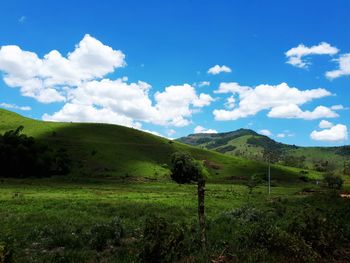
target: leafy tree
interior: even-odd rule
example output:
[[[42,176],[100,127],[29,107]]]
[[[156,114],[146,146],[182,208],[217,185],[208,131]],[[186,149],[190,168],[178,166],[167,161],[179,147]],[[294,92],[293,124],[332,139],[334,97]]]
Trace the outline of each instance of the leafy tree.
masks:
[[[172,155],[171,164],[171,178],[176,182],[180,184],[195,182],[197,182],[198,208],[198,215],[199,223],[201,234],[201,242],[203,251],[206,252],[206,238],[205,215],[205,179],[206,171],[204,167],[198,162],[193,159],[192,156],[187,153],[181,152],[176,152]]]
[[[344,181],[343,180],[341,177],[341,176],[333,174],[334,173],[328,173],[324,175],[324,181],[328,188],[333,189],[341,189]]]
[[[176,182],[180,184],[195,182],[197,182],[199,178],[201,175],[201,170],[198,163],[196,163],[194,159],[188,153],[180,152],[176,152],[172,155],[171,164],[171,178]]]
[[[343,174],[346,175],[350,175],[350,162],[344,162]]]
[[[247,187],[249,191],[249,194],[252,194],[253,191],[262,181],[258,174],[253,174],[250,178],[246,184]]]
[[[32,137],[23,134],[23,126],[19,126],[16,130],[11,130],[6,132],[2,135],[0,135],[0,166],[2,171],[0,176],[5,177],[21,178],[30,176],[41,177],[49,176],[55,174],[65,174],[69,172],[70,164],[69,158],[65,151],[62,149],[55,151],[51,149],[46,145],[37,141]]]

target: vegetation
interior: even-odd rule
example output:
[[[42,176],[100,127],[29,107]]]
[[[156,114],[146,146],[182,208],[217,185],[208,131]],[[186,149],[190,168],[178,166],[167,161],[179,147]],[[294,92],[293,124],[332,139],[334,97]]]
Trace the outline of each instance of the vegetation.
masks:
[[[258,134],[252,130],[244,129],[239,129],[239,130],[227,133],[209,134],[194,134],[178,139],[178,141],[191,145],[213,150],[230,155],[247,158],[251,160],[264,161],[264,151],[267,149],[280,153],[277,163],[289,166],[304,169],[317,170],[321,172],[325,172],[321,164],[328,162],[330,167],[333,167],[339,173],[343,173],[342,164],[350,161],[350,146],[332,147],[300,147],[293,145],[289,145],[277,142],[266,136]]]
[[[339,164],[331,158],[328,162],[335,164],[335,171],[331,173],[316,172],[307,169],[309,162],[306,156],[304,169],[282,166],[280,161],[271,166],[273,192],[268,196],[267,185],[267,164],[182,144],[129,128],[114,125],[55,123],[31,120],[9,112],[0,110],[0,130],[2,134],[9,134],[18,142],[32,141],[33,148],[45,146],[46,151],[37,151],[35,159],[43,158],[42,154],[50,156],[50,170],[65,171],[69,166],[70,172],[66,175],[36,178],[28,177],[14,178],[12,171],[6,171],[6,175],[0,181],[0,262],[185,262],[349,262],[350,222],[349,199],[341,198],[339,194],[349,192],[348,176],[336,176],[347,167],[347,162]],[[199,207],[195,197],[205,186],[192,184],[202,177],[206,177],[205,202],[206,218],[206,249],[203,250],[202,229],[198,222]],[[257,135],[241,129],[244,135],[235,140]],[[15,129],[22,124],[27,135]],[[323,161],[314,154],[315,162]],[[212,138],[221,135],[204,135]],[[324,184],[318,183],[323,177]]]
[[[37,177],[42,177],[56,175],[68,174],[70,169],[69,167],[70,163],[69,158],[64,149],[59,149],[55,152],[46,145],[42,143],[38,143],[33,137],[29,137],[22,133],[24,126],[20,126],[15,130],[6,131],[3,135],[0,135],[0,166],[2,170],[1,177],[9,177],[20,178],[32,176]]]

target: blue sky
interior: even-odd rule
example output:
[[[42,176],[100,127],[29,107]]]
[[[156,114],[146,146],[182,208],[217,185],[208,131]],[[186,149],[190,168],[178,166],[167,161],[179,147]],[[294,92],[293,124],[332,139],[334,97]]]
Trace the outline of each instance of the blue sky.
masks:
[[[348,144],[347,136],[349,124],[350,88],[350,56],[349,1],[149,1],[11,1],[1,1],[0,16],[0,105],[32,118],[59,121],[78,121],[107,122],[131,126],[175,138],[191,133],[212,131],[223,132],[243,128],[249,128],[264,133],[281,142],[300,145],[320,145],[324,146]],[[215,65],[228,67],[227,72],[207,73]]]

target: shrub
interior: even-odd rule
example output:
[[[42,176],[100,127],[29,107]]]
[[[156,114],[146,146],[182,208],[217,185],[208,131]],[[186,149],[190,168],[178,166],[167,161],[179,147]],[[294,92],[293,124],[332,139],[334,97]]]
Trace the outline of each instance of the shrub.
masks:
[[[12,261],[12,252],[8,246],[4,243],[0,242],[0,263],[11,263]]]
[[[21,132],[25,129],[21,126],[14,130],[6,131],[3,135],[0,135],[0,165],[2,169],[1,177],[7,177],[21,178],[30,176],[41,177],[50,176],[54,174],[67,174],[69,171],[70,162],[65,150],[61,149],[57,151],[51,149],[46,145],[37,141],[32,137],[27,136]]]
[[[172,155],[171,162],[171,178],[176,182],[181,184],[184,183],[188,183],[197,181],[201,175],[201,168],[191,156],[190,154],[183,152],[176,152]]]
[[[120,219],[116,216],[110,223],[106,224],[102,224],[100,223],[93,225],[91,229],[89,234],[90,240],[90,246],[94,249],[101,251],[107,247],[109,245],[115,246],[119,246],[124,233],[122,225]]]
[[[173,262],[180,259],[184,255],[186,254],[185,236],[186,228],[184,225],[174,224],[169,224],[165,219],[156,217],[152,217],[147,219],[146,219],[141,243],[142,249],[139,258],[140,262],[148,263],[162,263]]]
[[[335,175],[332,173],[326,173],[328,174],[324,175],[324,179],[323,179],[328,188],[333,189],[341,189],[343,184],[343,180],[340,175]]]
[[[295,236],[303,240],[307,245],[311,246],[313,250],[322,255],[331,254],[344,240],[344,234],[341,225],[336,223],[335,221],[319,212],[313,211],[309,209],[305,209],[301,213],[295,216],[291,221],[288,226],[288,231]]]

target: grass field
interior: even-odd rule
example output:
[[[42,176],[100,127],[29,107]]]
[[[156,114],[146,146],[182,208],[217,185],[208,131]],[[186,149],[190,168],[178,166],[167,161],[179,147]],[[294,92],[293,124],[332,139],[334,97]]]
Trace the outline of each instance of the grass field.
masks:
[[[16,262],[40,262],[55,253],[54,249],[43,248],[39,250],[35,246],[42,241],[36,234],[46,229],[53,229],[60,232],[61,238],[55,241],[55,248],[61,246],[66,247],[65,243],[69,241],[71,231],[87,231],[94,224],[107,222],[116,216],[121,218],[126,229],[139,230],[146,218],[155,215],[165,218],[171,222],[180,222],[188,224],[197,220],[197,204],[196,185],[180,185],[170,182],[139,182],[127,183],[105,180],[95,180],[91,179],[83,182],[65,178],[53,178],[49,179],[36,179],[14,180],[4,179],[0,184],[0,214],[1,222],[0,231],[1,241],[6,241],[13,244]],[[240,207],[245,204],[262,204],[277,197],[296,199],[305,197],[299,194],[303,185],[293,185],[273,188],[272,195],[268,197],[266,185],[256,188],[251,196],[247,194],[248,190],[242,185],[208,183],[206,190],[206,212],[209,220],[217,217],[220,213]],[[36,254],[34,258],[29,257],[31,253]],[[128,258],[132,258],[129,254]]]
[[[0,180],[0,259],[2,243],[8,244],[13,251],[15,262],[137,262],[138,256],[143,247],[143,230],[146,219],[155,216],[165,218],[165,222],[197,226],[197,186],[193,184],[187,185],[178,185],[170,180],[169,167],[171,154],[177,151],[188,152],[198,160],[206,161],[209,174],[206,187],[206,213],[209,226],[216,222],[218,228],[208,227],[208,234],[211,239],[213,258],[221,253],[224,243],[220,243],[221,236],[226,236],[225,223],[217,224],[219,216],[228,211],[248,205],[266,208],[268,214],[270,210],[269,206],[278,202],[276,210],[290,208],[289,216],[303,208],[313,206],[304,204],[310,194],[302,193],[305,188],[320,190],[321,186],[315,184],[315,180],[321,180],[323,174],[308,170],[309,183],[299,179],[300,169],[276,165],[272,166],[272,194],[268,196],[266,183],[259,186],[250,195],[245,184],[248,178],[255,173],[267,173],[267,166],[262,163],[198,148],[175,142],[137,130],[115,125],[93,124],[56,123],[33,120],[4,110],[0,110],[0,133],[24,125],[24,133],[55,147],[65,147],[74,163],[72,172],[67,176],[37,179],[12,179],[4,178]],[[94,227],[106,226],[115,217],[121,218],[125,233],[122,247],[107,247],[100,251],[91,247],[91,237]],[[190,232],[185,235],[192,238],[198,235]],[[207,262],[205,261],[182,261],[186,262]],[[350,188],[347,182],[345,189]]]

